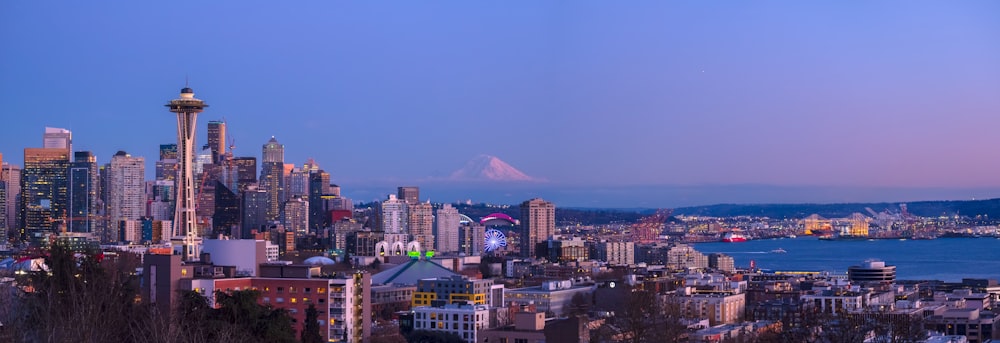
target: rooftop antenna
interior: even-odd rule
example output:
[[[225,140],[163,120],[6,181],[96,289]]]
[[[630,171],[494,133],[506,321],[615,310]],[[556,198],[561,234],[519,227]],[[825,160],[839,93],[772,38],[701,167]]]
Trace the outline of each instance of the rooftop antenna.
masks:
[[[188,75],[185,75],[185,88],[189,88],[189,80]]]

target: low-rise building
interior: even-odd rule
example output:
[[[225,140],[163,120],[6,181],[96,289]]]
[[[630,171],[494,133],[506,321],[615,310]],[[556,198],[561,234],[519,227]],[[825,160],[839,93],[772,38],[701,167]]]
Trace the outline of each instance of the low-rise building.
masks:
[[[473,279],[459,275],[454,275],[449,277],[430,278],[419,280],[417,284],[417,289],[413,296],[413,307],[424,306],[429,306],[433,300],[445,300],[448,304],[459,302],[471,302],[475,304],[484,305],[488,304],[492,286],[494,283],[492,279],[481,280]]]
[[[536,305],[539,311],[550,313],[553,316],[563,315],[565,307],[572,301],[572,298],[578,294],[586,299],[596,290],[597,285],[585,279],[575,279],[577,280],[553,281],[548,281],[539,286],[507,290],[505,293],[505,298],[508,303],[519,305],[528,305],[532,304]]]
[[[488,306],[465,303],[458,303],[446,304],[442,301],[435,301],[433,306],[426,306],[416,307],[412,310],[414,315],[413,319],[414,329],[419,330],[441,331],[453,333],[463,338],[466,342],[473,343],[477,342],[477,333],[487,328],[490,318],[490,311]]]
[[[745,293],[722,292],[692,293],[691,287],[686,287],[672,295],[667,295],[660,299],[669,304],[677,306],[683,317],[690,318],[708,319],[710,325],[733,324],[742,320],[745,312]]]

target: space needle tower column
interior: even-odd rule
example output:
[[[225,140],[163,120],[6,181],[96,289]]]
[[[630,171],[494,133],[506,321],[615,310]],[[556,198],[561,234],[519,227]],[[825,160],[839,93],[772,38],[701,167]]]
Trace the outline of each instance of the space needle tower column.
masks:
[[[175,212],[173,222],[174,227],[175,241],[179,239],[183,245],[185,261],[196,261],[200,259],[200,238],[197,232],[195,212],[195,193],[193,169],[195,145],[194,141],[197,115],[202,112],[207,105],[201,100],[194,98],[193,89],[185,87],[180,91],[180,98],[171,101],[166,105],[170,112],[177,114],[178,143],[177,141],[178,165],[177,175],[175,180],[176,198]]]

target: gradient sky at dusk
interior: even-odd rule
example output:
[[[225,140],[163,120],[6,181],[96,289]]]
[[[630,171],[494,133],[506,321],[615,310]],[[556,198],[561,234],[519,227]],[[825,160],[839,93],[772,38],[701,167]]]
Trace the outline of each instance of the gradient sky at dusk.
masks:
[[[176,141],[175,121],[162,105],[176,96],[188,76],[197,96],[212,106],[198,119],[201,145],[206,121],[227,119],[238,155],[260,156],[260,146],[273,135],[286,146],[286,162],[301,164],[311,156],[342,185],[381,182],[413,183],[423,178],[446,175],[480,153],[495,155],[526,173],[561,185],[711,185],[744,184],[790,186],[996,189],[1000,184],[1000,6],[998,1],[546,1],[445,1],[417,2],[319,1],[284,4],[269,2],[68,2],[4,1],[0,3],[0,149],[5,161],[21,164],[22,148],[40,146],[44,126],[71,128],[75,150],[93,150],[103,164],[119,149],[147,158],[150,170],[159,144]]]

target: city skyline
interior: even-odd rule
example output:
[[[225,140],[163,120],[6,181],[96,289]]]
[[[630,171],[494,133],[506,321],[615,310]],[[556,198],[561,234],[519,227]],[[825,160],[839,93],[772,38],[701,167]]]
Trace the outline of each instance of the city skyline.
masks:
[[[777,188],[726,195],[725,190],[690,205],[726,201],[727,196],[757,202],[861,201],[876,195],[772,194],[793,187],[898,191],[879,195],[883,201],[1000,196],[1000,154],[994,149],[990,128],[1000,123],[1000,73],[1000,48],[989,39],[1000,35],[999,4],[991,2],[935,3],[927,2],[726,4],[638,3],[632,6],[587,2],[564,4],[467,4],[452,2],[432,4],[311,3],[306,7],[257,7],[240,4],[201,4],[195,14],[183,5],[0,4],[0,38],[10,51],[0,57],[0,98],[6,105],[0,149],[5,161],[23,166],[23,148],[41,147],[38,137],[45,126],[73,130],[73,151],[92,151],[103,164],[119,149],[153,161],[159,145],[176,142],[173,119],[161,109],[186,79],[212,107],[199,121],[196,146],[206,145],[207,122],[226,120],[227,140],[235,139],[235,155],[261,157],[258,148],[273,136],[287,147],[285,162],[300,165],[312,156],[355,200],[381,199],[395,187],[413,183],[435,198],[434,178],[449,175],[478,154],[495,155],[528,175],[550,180],[537,188],[551,189],[563,186],[721,188],[730,185]],[[515,193],[512,204],[537,195],[564,204],[556,195]],[[359,185],[383,190],[381,195],[353,196]],[[192,56],[170,44],[194,44],[204,50]],[[647,201],[649,207],[674,205],[663,199]],[[639,202],[600,205],[641,206]],[[117,106],[104,106],[113,97]]]

